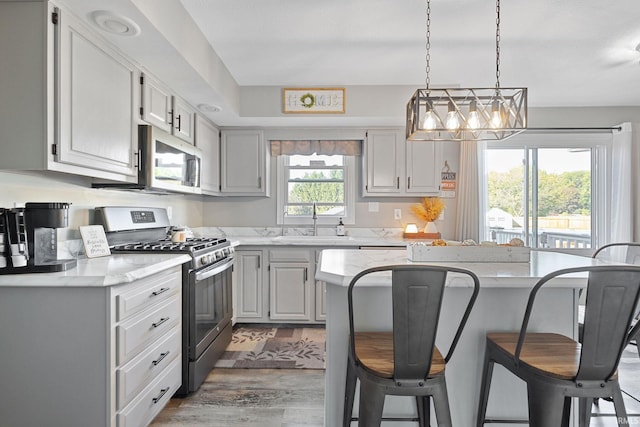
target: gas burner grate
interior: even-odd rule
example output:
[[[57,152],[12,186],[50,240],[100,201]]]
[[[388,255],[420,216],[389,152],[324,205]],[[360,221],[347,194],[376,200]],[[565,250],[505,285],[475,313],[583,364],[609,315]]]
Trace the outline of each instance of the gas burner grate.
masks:
[[[218,247],[223,247],[228,245],[227,240],[223,238],[190,238],[183,242],[173,242],[169,239],[150,242],[136,242],[114,245],[111,251],[120,252],[169,252],[195,252],[210,248],[214,249]]]

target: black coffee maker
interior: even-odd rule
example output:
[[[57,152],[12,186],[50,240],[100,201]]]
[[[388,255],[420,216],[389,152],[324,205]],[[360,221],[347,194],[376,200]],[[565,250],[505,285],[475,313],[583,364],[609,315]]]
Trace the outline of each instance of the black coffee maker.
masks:
[[[0,261],[0,274],[51,272],[65,271],[76,266],[76,259],[57,259],[57,229],[68,227],[68,217],[69,203],[26,203],[24,208],[4,209],[0,210],[0,231],[4,235],[0,244],[3,251],[0,255],[5,255],[4,263]]]

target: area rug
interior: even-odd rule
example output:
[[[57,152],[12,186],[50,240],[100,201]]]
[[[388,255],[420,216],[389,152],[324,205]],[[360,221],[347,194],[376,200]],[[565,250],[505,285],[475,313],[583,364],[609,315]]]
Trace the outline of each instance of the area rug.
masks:
[[[231,343],[214,367],[220,368],[289,369],[325,369],[325,328],[288,328],[252,327],[242,326],[234,329]]]

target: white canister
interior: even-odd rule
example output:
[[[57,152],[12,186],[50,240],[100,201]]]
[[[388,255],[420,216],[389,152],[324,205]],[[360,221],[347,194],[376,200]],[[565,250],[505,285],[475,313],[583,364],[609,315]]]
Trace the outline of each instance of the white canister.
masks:
[[[184,229],[176,229],[172,231],[171,237],[171,241],[175,243],[184,242],[186,241],[186,233]]]
[[[12,255],[11,258],[13,267],[23,267],[27,265],[27,257],[23,255]]]

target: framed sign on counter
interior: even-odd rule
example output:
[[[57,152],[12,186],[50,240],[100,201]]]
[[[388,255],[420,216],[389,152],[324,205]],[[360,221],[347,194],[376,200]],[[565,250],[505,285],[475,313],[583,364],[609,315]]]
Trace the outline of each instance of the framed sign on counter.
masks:
[[[85,253],[88,258],[93,258],[97,257],[108,256],[111,254],[108,242],[107,241],[104,229],[102,225],[92,225],[90,226],[81,226],[79,227],[83,243],[85,249]]]

